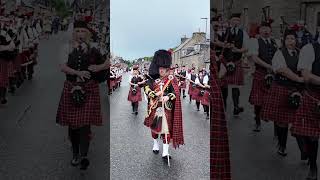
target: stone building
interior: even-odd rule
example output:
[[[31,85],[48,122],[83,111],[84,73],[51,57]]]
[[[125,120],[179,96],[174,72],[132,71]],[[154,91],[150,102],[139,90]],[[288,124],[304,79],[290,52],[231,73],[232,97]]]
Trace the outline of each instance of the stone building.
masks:
[[[283,17],[284,21],[290,24],[296,23],[300,20],[306,23],[307,27],[310,32],[314,34],[316,30],[320,25],[320,0],[263,0],[215,0],[213,6],[218,9],[218,13],[223,14],[224,17],[229,17],[232,12],[242,12],[242,22],[244,27],[248,27],[252,23],[259,23],[262,18],[262,8],[264,8],[270,12],[270,16],[275,20],[273,24],[273,31],[275,36],[281,35],[281,28],[282,24],[284,24],[281,17]]]
[[[177,65],[182,66],[184,65],[189,68],[195,67],[197,71],[198,70],[204,68],[209,68],[209,59],[210,55],[209,48],[210,44],[208,40],[206,38],[206,34],[203,32],[194,32],[191,38],[187,38],[185,37],[181,38],[181,42],[179,46],[173,51],[173,64],[179,64]]]

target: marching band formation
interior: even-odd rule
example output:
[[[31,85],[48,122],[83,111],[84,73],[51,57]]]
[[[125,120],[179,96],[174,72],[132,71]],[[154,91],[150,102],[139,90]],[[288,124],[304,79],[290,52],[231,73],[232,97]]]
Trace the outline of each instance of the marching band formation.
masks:
[[[38,16],[35,16],[33,12],[21,15],[16,12],[10,12],[12,13],[0,16],[1,30],[0,39],[1,37],[0,54],[0,100],[1,104],[7,104],[7,92],[14,94],[17,88],[21,87],[21,86],[26,79],[32,80],[34,72],[34,68],[38,62],[38,51],[39,41],[44,33],[42,29],[41,24],[42,19]]]
[[[224,21],[220,15],[211,19],[213,34],[212,32],[211,46],[217,69],[217,74],[215,79],[219,84],[224,103],[225,108],[228,108],[226,101],[228,94],[228,87],[232,87],[232,96],[234,107],[233,115],[237,115],[246,110],[240,106],[239,100],[240,92],[239,87],[244,86],[243,59],[245,53],[249,59],[254,65],[254,70],[251,91],[248,101],[254,106],[255,122],[255,126],[253,130],[256,132],[261,132],[261,120],[274,123],[274,135],[278,142],[277,151],[280,156],[287,156],[286,147],[289,130],[296,139],[301,155],[301,160],[307,160],[309,167],[308,180],[313,180],[317,179],[317,163],[318,141],[320,133],[320,128],[319,124],[320,114],[320,41],[319,36],[314,37],[302,26],[294,25],[286,27],[280,40],[274,39],[272,35],[272,29],[271,25],[273,20],[266,15],[258,28],[248,35],[244,30],[240,28],[240,18],[241,14],[234,12],[228,21]]]

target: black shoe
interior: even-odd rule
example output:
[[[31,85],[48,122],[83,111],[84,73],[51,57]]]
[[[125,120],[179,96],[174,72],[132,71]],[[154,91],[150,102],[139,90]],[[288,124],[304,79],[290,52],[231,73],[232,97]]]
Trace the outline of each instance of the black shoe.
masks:
[[[209,116],[206,116],[207,121],[209,118]]]
[[[5,98],[1,100],[1,104],[7,104],[7,98],[6,100]]]
[[[87,158],[83,158],[80,163],[80,170],[86,170],[88,167],[90,163],[88,159]]]
[[[240,113],[244,112],[244,108],[240,107],[236,108],[234,108],[233,115],[235,115],[235,116],[240,114]]]
[[[80,163],[80,158],[77,156],[73,157],[73,159],[71,161],[71,165],[74,166],[78,166]]]
[[[186,97],[184,94],[183,99]]]
[[[136,110],[135,115],[138,115],[138,112]]]
[[[28,80],[32,80],[33,78],[33,76],[32,75],[28,75]]]
[[[261,130],[261,125],[255,125],[255,128],[252,130],[255,132],[260,132]]]
[[[153,150],[154,155],[155,154],[159,154],[159,150]]]
[[[200,111],[200,109],[197,109],[197,111]]]
[[[306,179],[307,180],[317,180],[317,168],[313,168],[312,170],[311,167],[308,173],[308,175]]]
[[[285,150],[281,148],[279,148],[278,153],[280,155],[284,157],[288,155],[287,154]]]
[[[166,156],[162,156],[163,161],[164,160],[167,160],[168,155]],[[171,156],[169,154],[169,159],[171,159]]]

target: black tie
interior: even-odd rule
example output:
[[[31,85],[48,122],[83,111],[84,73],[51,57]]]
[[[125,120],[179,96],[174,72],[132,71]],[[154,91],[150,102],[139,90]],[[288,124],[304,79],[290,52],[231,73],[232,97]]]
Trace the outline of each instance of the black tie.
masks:
[[[291,53],[294,58],[296,55],[296,51],[292,51]]]

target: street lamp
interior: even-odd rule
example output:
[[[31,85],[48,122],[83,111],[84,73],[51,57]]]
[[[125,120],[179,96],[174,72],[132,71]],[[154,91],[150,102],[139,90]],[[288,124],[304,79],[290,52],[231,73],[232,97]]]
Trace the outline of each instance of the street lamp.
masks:
[[[207,22],[208,18],[201,18],[201,20],[206,20],[206,27],[205,31],[207,37],[207,35]],[[206,40],[207,38],[206,36]]]

